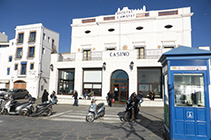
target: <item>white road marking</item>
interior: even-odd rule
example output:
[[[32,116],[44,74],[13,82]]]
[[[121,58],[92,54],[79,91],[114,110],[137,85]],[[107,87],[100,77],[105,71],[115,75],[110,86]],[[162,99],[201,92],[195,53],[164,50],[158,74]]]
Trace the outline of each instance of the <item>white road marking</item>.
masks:
[[[62,115],[61,117],[74,118],[85,118],[87,116],[82,116],[70,115]]]
[[[86,114],[89,112],[85,111],[76,111],[70,110],[68,111],[62,112],[48,117],[43,119],[46,119],[54,121],[64,121],[81,122],[86,122]],[[97,119],[95,120],[94,121],[94,122],[98,122],[113,123],[117,123],[121,122],[120,117],[123,117],[118,115],[112,114],[105,114],[105,116]]]
[[[64,114],[72,112],[72,110],[68,110],[70,111],[62,112],[54,115],[48,116],[50,117],[54,117]]]

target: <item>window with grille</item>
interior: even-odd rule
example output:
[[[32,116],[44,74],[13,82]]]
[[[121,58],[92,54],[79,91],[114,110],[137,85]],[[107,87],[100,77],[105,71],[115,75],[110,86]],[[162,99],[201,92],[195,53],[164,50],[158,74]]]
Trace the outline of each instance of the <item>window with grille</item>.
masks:
[[[9,56],[9,62],[12,62],[12,56]]]
[[[29,47],[28,52],[28,57],[34,57],[34,51],[35,47],[33,46],[34,47]]]
[[[83,60],[90,60],[91,58],[91,51],[89,50],[83,50]]]
[[[30,35],[29,42],[35,42],[36,40],[36,32],[34,31],[29,33],[31,34]]]
[[[18,35],[18,39],[17,43],[23,43],[24,35],[24,33],[19,33]]]
[[[10,75],[10,68],[7,68],[7,75]]]
[[[27,62],[21,62],[21,75],[26,75],[26,68]]]
[[[137,58],[140,59],[144,59],[145,57],[145,48],[143,47],[138,47],[136,48],[137,54]]]
[[[21,48],[17,48],[16,53],[16,58],[22,58],[22,46]]]
[[[15,63],[14,70],[18,70],[18,64],[16,64]]]

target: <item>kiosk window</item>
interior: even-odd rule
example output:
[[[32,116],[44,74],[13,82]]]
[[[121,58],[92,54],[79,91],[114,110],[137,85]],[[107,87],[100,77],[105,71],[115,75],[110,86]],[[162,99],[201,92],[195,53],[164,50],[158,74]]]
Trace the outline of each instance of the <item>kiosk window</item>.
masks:
[[[167,73],[164,77],[165,83],[165,102],[168,106],[169,104],[169,98],[168,93],[169,95],[168,90],[168,76]]]
[[[205,106],[205,102],[204,85],[204,79],[203,74],[174,74],[174,88],[175,102],[175,106],[182,106],[199,107],[203,107]]]

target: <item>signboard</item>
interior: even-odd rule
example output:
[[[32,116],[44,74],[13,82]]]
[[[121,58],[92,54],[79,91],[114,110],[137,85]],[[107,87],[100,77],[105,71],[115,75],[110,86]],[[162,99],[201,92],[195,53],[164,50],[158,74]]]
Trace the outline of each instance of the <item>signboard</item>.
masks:
[[[129,56],[131,54],[127,51],[125,52],[111,52],[109,53],[110,57],[120,57]]]
[[[173,70],[207,70],[207,67],[205,66],[171,66],[170,69]]]
[[[131,18],[136,18],[137,16],[140,17],[145,17],[146,8],[144,5],[142,9],[138,9],[132,10],[134,9],[131,10],[127,8],[129,7],[124,7],[121,11],[119,7],[117,11],[115,14],[116,19],[120,19]]]

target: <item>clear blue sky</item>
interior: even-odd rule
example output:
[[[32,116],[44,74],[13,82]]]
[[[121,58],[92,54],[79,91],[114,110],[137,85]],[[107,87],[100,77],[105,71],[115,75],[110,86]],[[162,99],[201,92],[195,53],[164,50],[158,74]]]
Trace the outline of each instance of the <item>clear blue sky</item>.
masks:
[[[118,8],[128,7],[130,9],[140,9],[145,5],[147,11],[156,10],[161,10],[177,8],[186,7],[191,7],[191,10],[194,14],[191,19],[192,23],[192,47],[205,46],[211,46],[211,0],[0,0],[0,32],[5,32],[8,36],[9,40],[15,38],[15,27],[19,25],[24,25],[37,23],[41,23],[47,28],[57,32],[60,34],[59,52],[69,52],[71,43],[71,27],[72,19],[77,18],[83,18],[96,16],[103,15],[110,15],[115,14]]]

